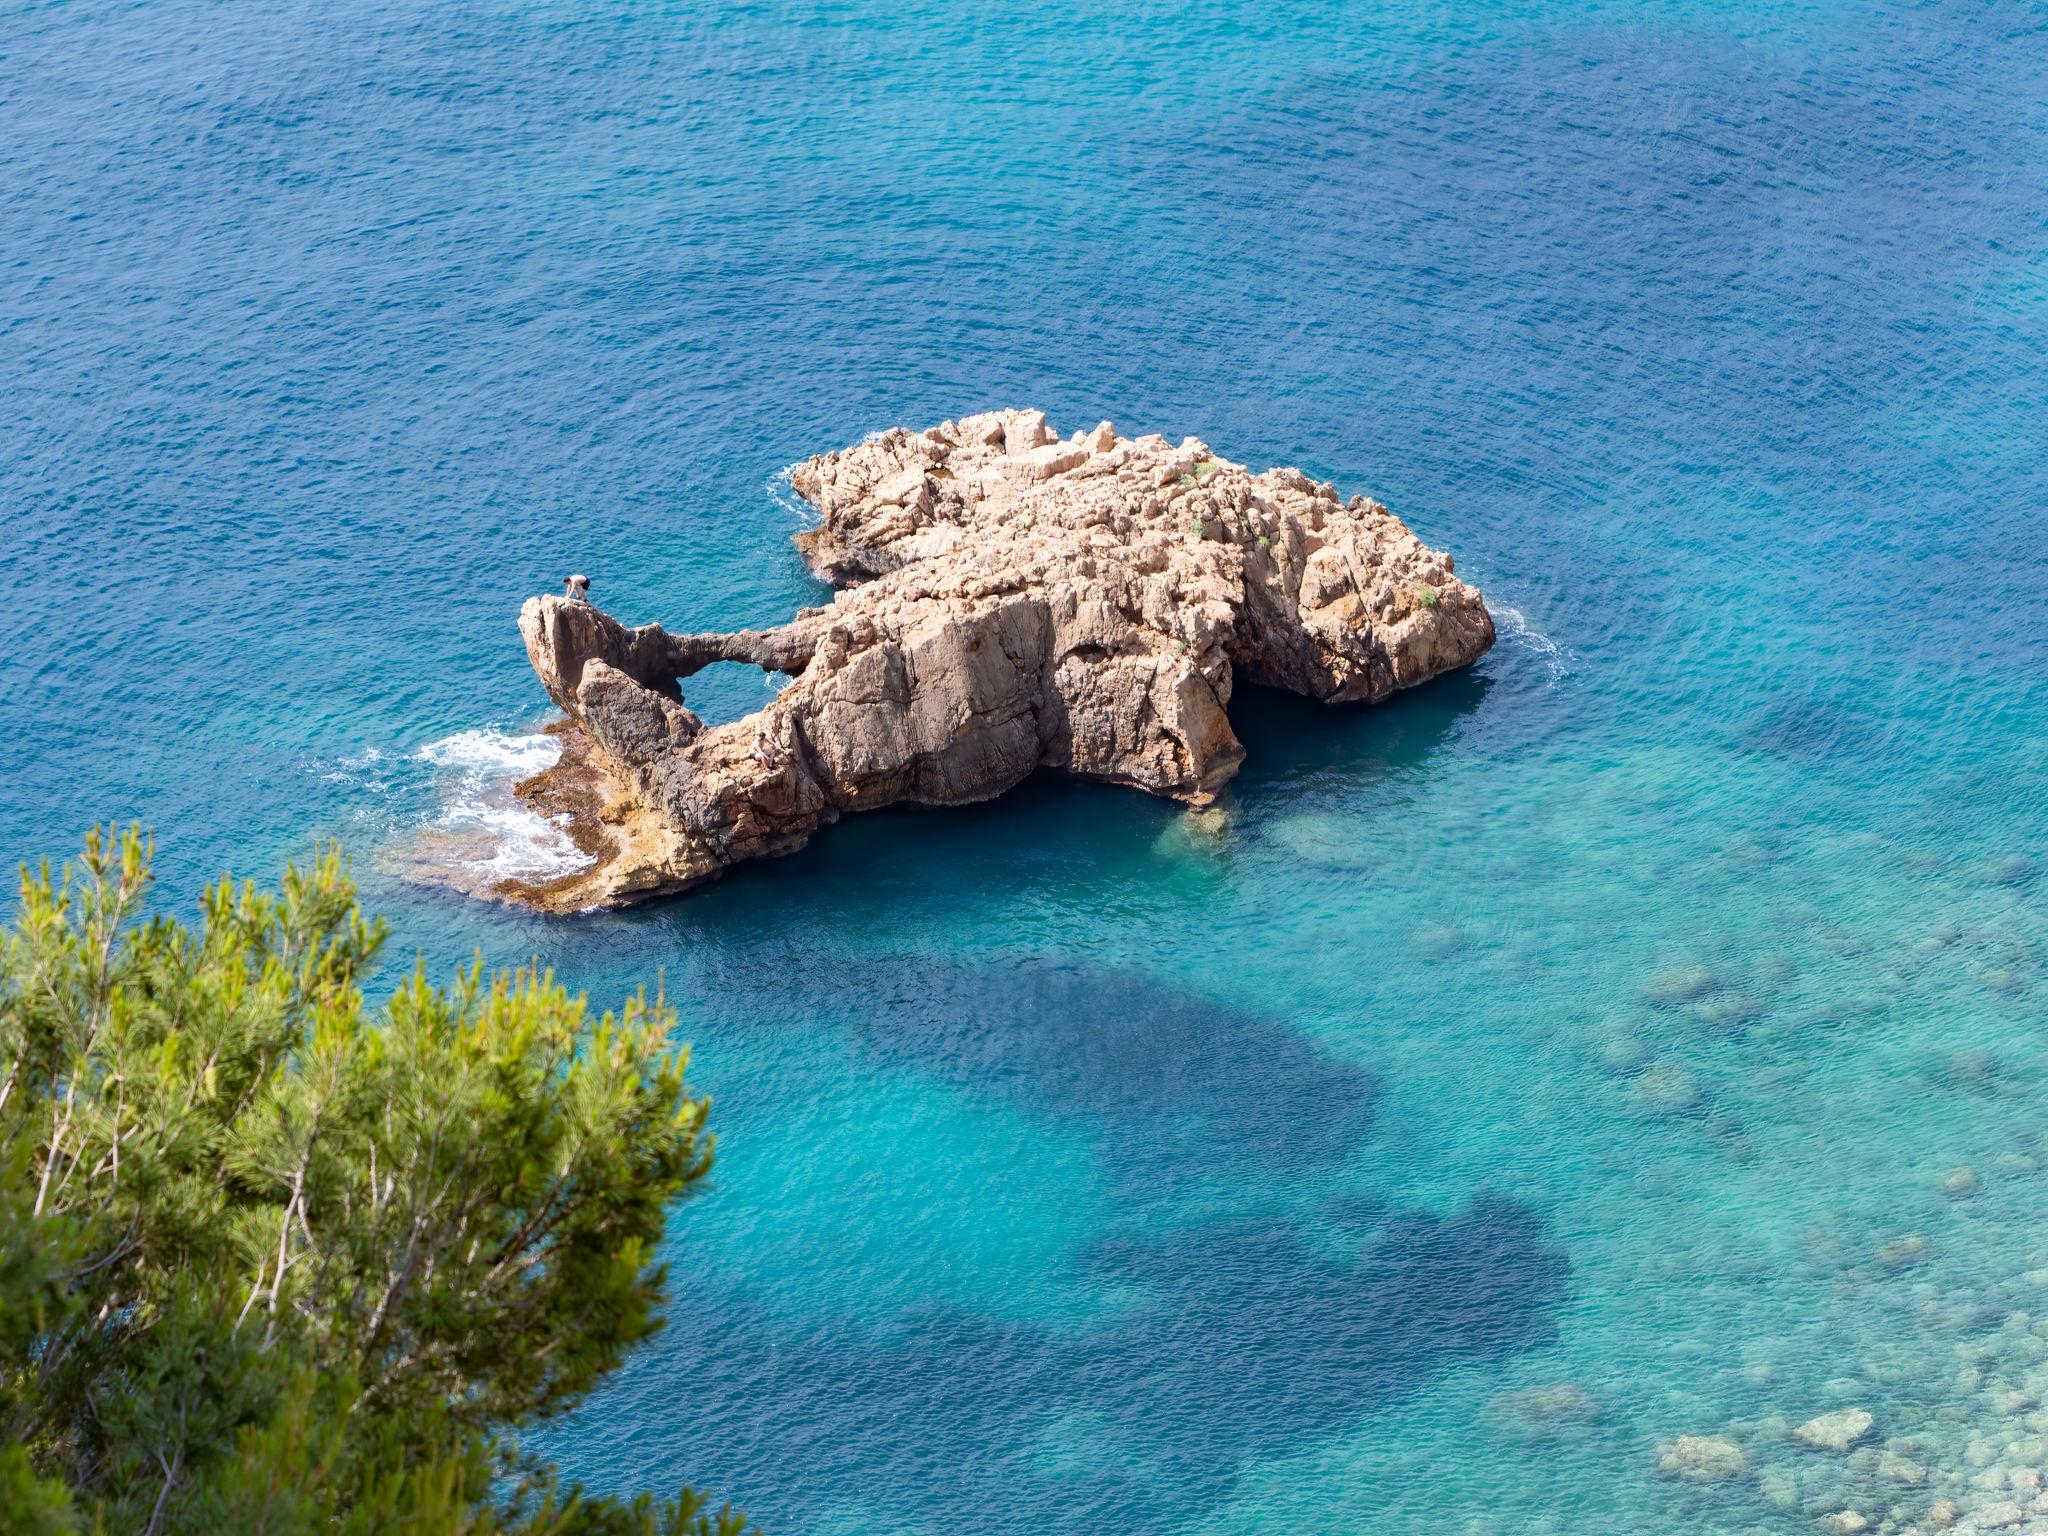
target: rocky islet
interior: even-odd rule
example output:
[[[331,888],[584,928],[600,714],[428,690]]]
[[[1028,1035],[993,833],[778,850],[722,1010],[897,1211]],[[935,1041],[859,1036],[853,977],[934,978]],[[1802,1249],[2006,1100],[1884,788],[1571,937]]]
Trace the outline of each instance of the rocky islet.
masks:
[[[1062,439],[1038,410],[968,416],[918,433],[899,428],[796,466],[791,483],[822,515],[796,542],[813,572],[840,589],[834,600],[770,629],[676,635],[655,624],[631,628],[575,596],[534,597],[519,615],[529,659],[566,720],[560,761],[519,789],[532,806],[568,825],[592,863],[549,882],[500,881],[497,894],[555,911],[622,905],[697,886],[743,860],[792,852],[838,816],[900,802],[953,806],[994,797],[1043,767],[1205,806],[1245,757],[1227,711],[1238,678],[1335,703],[1370,703],[1473,661],[1494,642],[1494,625],[1479,594],[1384,506],[1283,467],[1254,473],[1193,439],[1121,438],[1108,422]],[[684,703],[682,680],[717,661],[745,662],[792,678],[771,703],[740,721],[708,726]]]

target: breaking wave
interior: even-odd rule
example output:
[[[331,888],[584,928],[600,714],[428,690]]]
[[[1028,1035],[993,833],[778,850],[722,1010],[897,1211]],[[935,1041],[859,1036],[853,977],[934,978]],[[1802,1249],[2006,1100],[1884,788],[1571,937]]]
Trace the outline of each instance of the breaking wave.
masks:
[[[519,801],[512,791],[519,782],[550,767],[560,758],[560,744],[554,737],[534,732],[514,733],[490,729],[468,729],[420,748],[413,757],[432,768],[437,807],[428,813],[421,834],[422,853],[452,871],[464,873],[486,886],[504,880],[543,881],[579,872],[594,863],[594,857],[577,848],[566,830],[566,818],[545,818]]]

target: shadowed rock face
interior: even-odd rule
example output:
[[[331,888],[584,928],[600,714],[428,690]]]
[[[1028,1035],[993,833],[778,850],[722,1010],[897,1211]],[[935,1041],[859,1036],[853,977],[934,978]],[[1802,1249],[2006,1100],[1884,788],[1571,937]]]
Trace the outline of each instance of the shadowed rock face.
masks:
[[[1201,805],[1236,771],[1244,755],[1226,714],[1235,675],[1330,702],[1372,701],[1477,659],[1495,636],[1480,595],[1382,506],[1280,468],[1254,475],[1193,440],[1119,439],[1108,423],[1061,440],[1035,410],[980,414],[918,433],[902,429],[797,466],[792,483],[823,515],[797,542],[814,571],[843,590],[776,629],[674,636],[655,624],[631,630],[589,604],[551,595],[527,600],[519,624],[536,673],[570,721],[561,762],[520,789],[545,810],[570,813],[596,865],[550,886],[505,885],[503,894],[556,910],[628,903],[694,886],[745,859],[792,851],[839,814],[903,801],[956,805],[995,796],[1045,766]],[[770,705],[745,719],[709,729],[684,705],[680,681],[716,661],[742,661],[795,678]]]

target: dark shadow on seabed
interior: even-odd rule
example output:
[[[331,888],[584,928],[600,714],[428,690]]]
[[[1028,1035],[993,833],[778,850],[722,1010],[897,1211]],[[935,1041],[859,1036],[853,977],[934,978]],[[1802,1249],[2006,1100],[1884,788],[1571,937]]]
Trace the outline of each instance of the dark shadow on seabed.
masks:
[[[1240,803],[1265,809],[1312,781],[1317,789],[1364,791],[1376,781],[1409,774],[1426,766],[1480,709],[1496,686],[1487,657],[1475,667],[1444,675],[1377,705],[1330,705],[1284,692],[1240,684],[1232,696],[1231,723],[1246,748],[1246,760],[1230,789]]]
[[[1166,1531],[1227,1497],[1244,1465],[1344,1432],[1461,1362],[1499,1358],[1549,1341],[1569,1275],[1533,1209],[1486,1195],[1447,1215],[1312,1192],[1368,1147],[1376,1085],[1366,1069],[1325,1053],[1283,1018],[1208,997],[1133,965],[1048,959],[1013,929],[980,954],[960,952],[960,913],[986,912],[993,927],[1034,901],[1070,924],[1147,924],[1179,903],[1152,844],[1181,810],[1132,792],[1046,777],[986,807],[854,817],[795,860],[748,870],[703,898],[603,921],[613,932],[690,959],[692,1006],[712,1033],[814,1032],[877,1063],[1025,1109],[1052,1136],[1092,1147],[1116,1212],[1060,1287],[1127,1300],[1066,1327],[987,1316],[951,1301],[862,1313],[760,1295],[715,1263],[693,1263],[687,1219],[673,1242],[674,1320],[603,1399],[613,1467],[684,1466],[777,1531],[813,1530],[855,1507],[933,1529],[974,1530],[995,1507],[1023,1508],[1045,1532]],[[1256,761],[1254,815],[1287,801],[1291,786],[1361,790],[1424,765],[1487,694],[1486,680],[1466,674],[1384,709],[1347,711],[1266,695],[1245,701]],[[1143,1214],[1190,1181],[1219,1179],[1305,1194],[1282,1208],[1157,1228]],[[688,1379],[697,1411],[683,1424],[660,1412],[661,1397]]]
[[[1450,1365],[1496,1359],[1549,1342],[1569,1271],[1534,1212],[1509,1199],[1481,1197],[1454,1215],[1329,1205],[1316,1226],[1286,1217],[1216,1221],[1099,1242],[1087,1263],[1092,1278],[1131,1289],[1133,1301],[1110,1322],[1065,1331],[978,1315],[945,1303],[879,1318],[833,1312],[794,1318],[692,1266],[687,1241],[673,1255],[677,1280],[671,1325],[628,1368],[593,1422],[608,1425],[614,1467],[682,1466],[745,1505],[769,1530],[810,1530],[835,1509],[862,1508],[951,1530],[973,1530],[991,1508],[1025,1509],[1044,1532],[1163,1531],[1227,1496],[1242,1466],[1341,1432],[1417,1391]],[[687,1380],[695,1412],[681,1424],[659,1411],[659,1397]],[[1325,1232],[1350,1220],[1349,1250],[1332,1257]]]
[[[1138,969],[1007,954],[977,964],[952,956],[891,956],[788,971],[769,983],[751,966],[704,977],[708,996],[745,1001],[712,1005],[732,1029],[813,1031],[824,1021],[850,1049],[878,1067],[914,1073],[968,1098],[1012,1104],[1055,1123],[1061,1136],[1094,1147],[1105,1175],[1122,1201],[1157,1200],[1202,1179],[1254,1177],[1264,1183],[1338,1167],[1357,1150],[1370,1130],[1376,1085],[1369,1070],[1325,1053],[1285,1021],[1191,991]]]

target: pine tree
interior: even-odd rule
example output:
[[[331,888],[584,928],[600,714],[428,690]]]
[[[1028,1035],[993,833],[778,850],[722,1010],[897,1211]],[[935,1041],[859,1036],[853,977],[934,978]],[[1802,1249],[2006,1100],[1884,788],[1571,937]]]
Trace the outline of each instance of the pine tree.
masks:
[[[165,916],[143,917],[151,849],[134,829],[93,834],[60,879],[24,869],[17,922],[0,955],[0,1529],[57,1536],[92,1531],[280,1535],[406,1531],[422,1536],[738,1536],[745,1522],[688,1491],[664,1502],[586,1497],[516,1450],[515,1430],[573,1405],[658,1326],[666,1272],[652,1256],[671,1206],[701,1187],[712,1162],[706,1100],[691,1097],[665,1002],[638,997],[601,1019],[536,968],[486,977],[479,960],[441,988],[416,967],[377,1014],[366,1017],[362,988],[387,935],[361,912],[337,850],[286,874],[276,895],[227,880],[208,890],[196,933]]]

